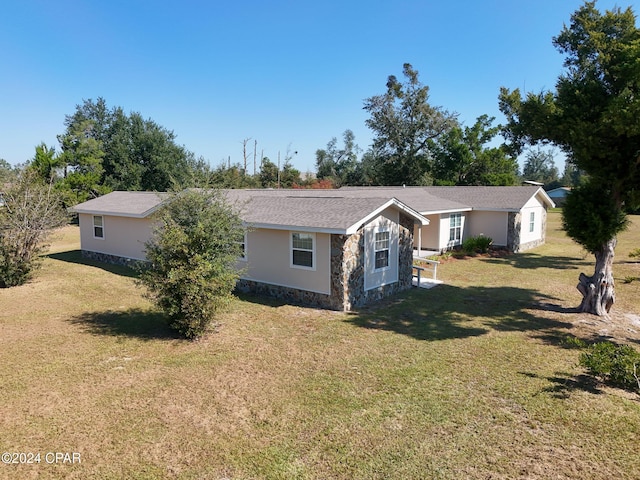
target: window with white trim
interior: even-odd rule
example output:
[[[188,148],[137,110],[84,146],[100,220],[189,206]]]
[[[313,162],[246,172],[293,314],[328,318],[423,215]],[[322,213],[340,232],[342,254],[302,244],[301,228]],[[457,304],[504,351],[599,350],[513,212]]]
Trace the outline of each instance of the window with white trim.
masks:
[[[104,238],[104,234],[103,217],[101,216],[94,215],[93,218],[93,229],[94,237],[103,239]]]
[[[389,267],[390,239],[390,235],[389,231],[381,231],[375,233],[374,251],[375,259],[375,265],[374,269],[377,270]]]
[[[238,238],[237,242],[240,246],[240,250],[241,252],[239,258],[241,260],[246,260],[247,258],[247,233],[248,232],[244,231],[242,236]]]
[[[291,267],[313,269],[314,267],[315,237],[313,233],[292,232],[291,237]]]
[[[529,232],[534,232],[535,228],[535,212],[530,212],[529,228]]]
[[[450,215],[450,229],[449,242],[460,242],[461,238],[461,221],[462,215],[459,213],[455,213]]]

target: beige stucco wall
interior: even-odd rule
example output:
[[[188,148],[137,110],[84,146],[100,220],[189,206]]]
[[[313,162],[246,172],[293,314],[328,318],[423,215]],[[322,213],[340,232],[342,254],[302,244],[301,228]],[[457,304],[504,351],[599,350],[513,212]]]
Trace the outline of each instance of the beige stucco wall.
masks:
[[[428,225],[421,226],[416,224],[414,227],[414,246],[416,249],[420,241],[420,248],[430,250],[438,250],[440,234],[440,215],[427,215],[426,217],[429,221]]]
[[[468,227],[469,212],[456,212],[461,214],[461,227],[462,239],[459,243],[449,242],[450,228],[450,214],[445,214],[425,215],[429,220],[429,224],[421,227],[416,225],[414,228],[414,246],[417,248],[419,240],[421,249],[429,250],[444,251],[460,244],[468,235],[467,231]],[[419,235],[419,228],[423,229]]]
[[[508,212],[471,211],[468,216],[466,224],[467,224],[463,237],[466,238],[482,235],[492,238],[494,246],[506,246],[508,233]]]
[[[237,262],[239,266],[245,269],[240,278],[276,285],[295,288],[320,293],[330,294],[330,248],[331,238],[330,234],[315,233],[315,241],[314,270],[298,268],[291,265],[291,231],[267,229],[256,229],[247,233],[246,260]]]
[[[93,215],[89,214],[79,214],[79,224],[81,240],[81,248],[85,250],[139,260],[145,259],[144,244],[150,237],[152,232],[152,225],[149,219],[109,216],[103,215],[103,226],[104,238],[94,238]]]

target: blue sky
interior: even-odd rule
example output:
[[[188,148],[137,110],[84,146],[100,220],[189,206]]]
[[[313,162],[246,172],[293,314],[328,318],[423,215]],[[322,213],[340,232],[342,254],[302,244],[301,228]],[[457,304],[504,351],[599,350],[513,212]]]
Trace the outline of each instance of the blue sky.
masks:
[[[500,86],[537,91],[553,88],[564,59],[550,43],[583,2],[576,0],[414,0],[236,1],[232,2],[207,1],[117,0],[58,1],[4,0],[0,20],[0,157],[15,165],[33,157],[35,146],[41,142],[58,147],[56,136],[64,131],[64,117],[85,99],[105,98],[108,106],[138,112],[177,134],[177,142],[216,166],[223,161],[242,162],[242,139],[257,140],[257,151],[274,160],[294,151],[293,164],[302,171],[315,170],[315,151],[350,128],[363,151],[370,145],[372,136],[365,124],[368,114],[362,109],[364,98],[384,93],[387,77],[392,74],[402,79],[402,65],[408,61],[420,74],[421,83],[430,86],[430,103],[456,113],[467,126],[484,113],[502,120],[497,101]],[[639,1],[618,2],[601,0],[596,4],[600,10],[630,6],[640,14]]]

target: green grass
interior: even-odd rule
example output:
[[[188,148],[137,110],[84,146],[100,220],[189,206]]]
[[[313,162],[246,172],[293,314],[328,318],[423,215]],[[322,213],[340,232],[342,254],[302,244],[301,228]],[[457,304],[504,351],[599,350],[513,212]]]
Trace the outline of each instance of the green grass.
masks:
[[[11,452],[80,452],[80,465],[0,465],[0,478],[273,479],[383,479],[640,478],[640,455],[636,446],[640,430],[640,396],[595,383],[578,364],[580,340],[590,341],[605,332],[617,340],[638,346],[640,327],[631,321],[640,315],[640,282],[622,283],[626,276],[639,276],[638,263],[630,262],[626,254],[638,245],[640,217],[633,217],[632,228],[620,236],[615,267],[617,301],[610,321],[571,312],[581,299],[575,287],[579,272],[591,273],[593,260],[562,234],[558,213],[550,213],[547,244],[524,254],[445,261],[437,271],[445,283],[431,290],[415,289],[377,306],[346,314],[287,305],[254,297],[238,298],[229,312],[220,316],[218,329],[198,342],[176,339],[136,286],[130,271],[84,261],[78,254],[77,227],[68,227],[56,239],[36,279],[26,286],[0,291],[0,450]]]

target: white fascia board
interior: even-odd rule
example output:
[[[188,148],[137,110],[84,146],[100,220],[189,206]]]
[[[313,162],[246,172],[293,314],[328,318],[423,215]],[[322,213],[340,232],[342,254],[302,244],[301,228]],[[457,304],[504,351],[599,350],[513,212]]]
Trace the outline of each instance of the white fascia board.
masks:
[[[435,210],[431,211],[431,210],[419,212],[424,216],[429,215],[438,215],[442,214],[455,213],[472,211],[474,209],[470,207],[466,207],[464,208],[460,208],[441,210]]]
[[[250,229],[266,229],[290,231],[310,233],[342,234],[349,233],[344,229],[326,228],[312,227],[308,226],[288,225],[277,224],[259,223],[243,222],[244,226]]]
[[[164,200],[153,207],[141,213],[114,212],[112,211],[92,209],[78,209],[74,207],[70,207],[68,210],[75,213],[96,215],[111,216],[134,218],[145,218],[149,216],[159,209],[164,202]]]
[[[540,195],[542,196],[543,200],[543,201],[547,202],[550,207],[553,208],[557,205],[555,203],[551,198],[546,191],[542,188],[541,188],[536,191],[535,196]]]
[[[144,212],[140,214],[117,212],[108,211],[100,210],[93,210],[77,209],[73,208],[68,209],[72,212],[80,214],[87,214],[105,216],[111,216],[133,218],[145,218],[149,216],[159,208],[155,207]]]
[[[416,220],[422,225],[427,225],[431,222],[420,213],[395,198],[392,198],[359,221],[346,229],[346,234],[352,234],[357,232],[361,225],[365,224],[370,220],[377,217],[382,212],[389,207],[393,205]]]
[[[505,208],[473,208],[472,211],[480,211],[495,212],[516,213],[521,211],[521,209]]]

